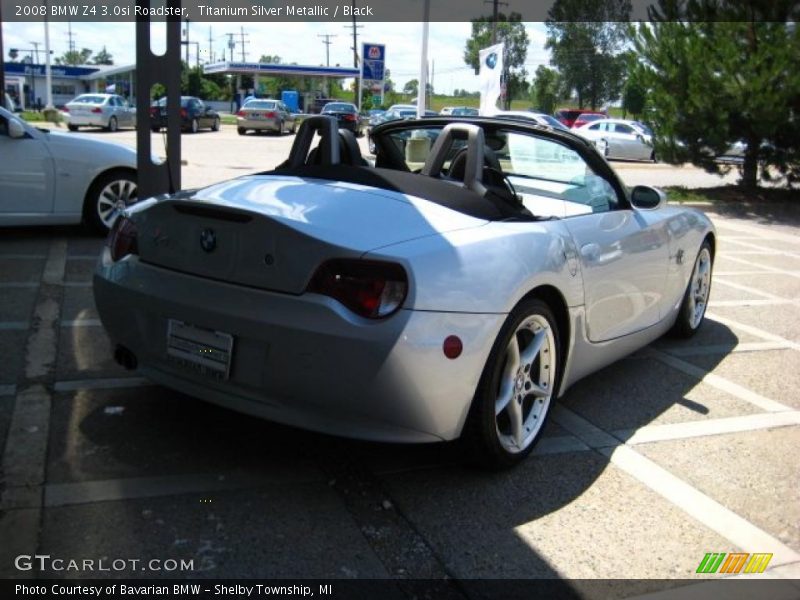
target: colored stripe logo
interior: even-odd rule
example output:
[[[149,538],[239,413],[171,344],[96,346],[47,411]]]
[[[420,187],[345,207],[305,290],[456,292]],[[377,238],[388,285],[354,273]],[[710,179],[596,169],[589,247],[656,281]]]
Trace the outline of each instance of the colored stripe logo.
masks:
[[[697,568],[696,572],[706,574],[736,574],[743,573],[748,574],[763,573],[766,569],[773,556],[773,553],[706,553],[704,557]]]

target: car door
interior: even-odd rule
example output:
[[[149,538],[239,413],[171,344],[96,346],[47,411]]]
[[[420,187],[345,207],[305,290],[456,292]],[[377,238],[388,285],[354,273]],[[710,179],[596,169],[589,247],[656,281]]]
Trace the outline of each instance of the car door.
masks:
[[[24,137],[15,139],[9,136],[9,119],[18,119],[6,113],[0,113],[0,219],[13,214],[44,214],[52,211],[54,194],[54,168],[53,161],[44,138],[46,134],[27,128]]]
[[[115,96],[116,104],[116,108],[119,126],[133,127],[134,123],[133,112],[130,106],[126,100],[119,96]]]
[[[610,126],[614,129],[612,134],[616,150],[615,156],[626,159],[638,159],[642,158],[642,143],[635,131],[631,126],[623,123],[615,123]]]
[[[554,140],[508,133],[503,148],[496,153],[504,172],[508,175],[526,206],[535,215],[561,217],[575,244],[576,257],[584,289],[587,334],[592,342],[600,342],[623,336],[655,324],[661,319],[660,304],[665,292],[668,264],[668,234],[658,211],[639,211],[631,208],[626,197],[619,196],[610,180],[613,175],[594,170],[575,150]]]

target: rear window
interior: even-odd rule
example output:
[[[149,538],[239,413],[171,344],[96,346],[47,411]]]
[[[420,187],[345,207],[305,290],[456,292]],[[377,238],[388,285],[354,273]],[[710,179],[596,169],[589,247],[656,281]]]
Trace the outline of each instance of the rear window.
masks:
[[[79,103],[94,104],[102,104],[106,102],[107,97],[103,96],[93,95],[80,95],[71,102]]]
[[[348,112],[355,113],[356,109],[354,105],[345,103],[329,103],[323,108],[323,112]]]
[[[578,116],[582,114],[580,110],[559,110],[557,113],[558,116],[564,119],[573,120],[577,118]]]
[[[243,108],[254,109],[276,109],[276,102],[264,101],[255,100],[251,100],[244,105]]]

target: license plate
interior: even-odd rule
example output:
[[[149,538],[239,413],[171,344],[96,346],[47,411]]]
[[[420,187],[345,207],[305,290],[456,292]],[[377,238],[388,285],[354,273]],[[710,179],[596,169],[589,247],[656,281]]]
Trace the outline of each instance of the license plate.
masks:
[[[233,344],[233,336],[227,333],[201,328],[173,319],[169,319],[167,335],[167,355],[171,360],[200,373],[221,380],[226,380],[229,376]]]

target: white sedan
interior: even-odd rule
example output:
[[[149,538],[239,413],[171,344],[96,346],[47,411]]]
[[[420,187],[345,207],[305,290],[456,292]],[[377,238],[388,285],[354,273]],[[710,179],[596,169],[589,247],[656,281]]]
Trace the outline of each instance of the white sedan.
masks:
[[[120,363],[163,385],[239,411],[299,427],[365,439],[400,442],[432,442],[461,438],[476,461],[495,467],[510,466],[525,457],[539,439],[551,405],[576,381],[671,331],[689,337],[702,325],[710,287],[716,233],[706,215],[692,209],[666,206],[661,192],[644,186],[628,190],[592,144],[569,132],[506,119],[439,117],[384,123],[373,130],[379,168],[363,160],[354,136],[328,117],[316,116],[302,123],[288,159],[274,170],[140,202],[115,224],[94,276],[94,300]],[[405,152],[417,131],[435,143]]]
[[[45,224],[69,224],[84,221],[103,233],[109,229],[122,211],[138,199],[137,191],[136,154],[134,150],[117,144],[32,127],[7,110],[0,108],[0,226],[10,226]]]
[[[120,96],[115,94],[96,93],[80,95],[66,104],[63,110],[69,131],[76,131],[83,126],[100,127],[112,132],[121,127],[136,127],[136,109]]]
[[[656,156],[653,144],[652,134],[642,124],[635,121],[619,119],[601,119],[586,124],[573,130],[577,134],[596,143],[599,150],[609,159],[636,160],[656,162]]]

